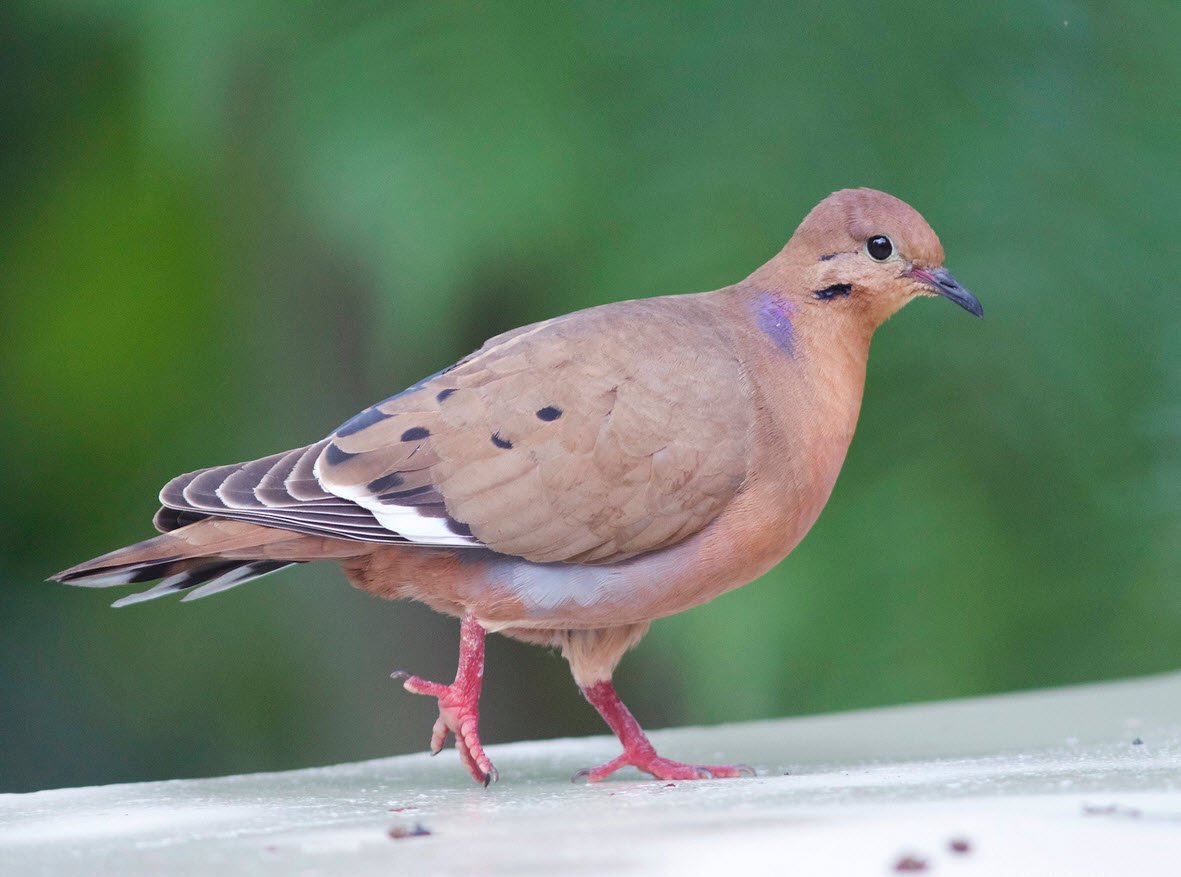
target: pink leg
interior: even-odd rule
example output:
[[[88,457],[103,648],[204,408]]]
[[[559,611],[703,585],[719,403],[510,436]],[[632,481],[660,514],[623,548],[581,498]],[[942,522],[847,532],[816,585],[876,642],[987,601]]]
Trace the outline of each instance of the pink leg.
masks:
[[[636,720],[617,695],[611,682],[607,680],[580,689],[583,694],[602,716],[624,746],[623,754],[600,766],[581,770],[574,775],[575,780],[584,777],[590,782],[599,782],[623,766],[631,765],[659,779],[670,780],[683,780],[753,776],[755,771],[745,766],[708,766],[687,764],[660,757]]]
[[[484,753],[478,734],[478,704],[483,680],[485,630],[473,616],[467,615],[461,621],[459,664],[454,682],[448,685],[428,681],[401,671],[392,674],[392,678],[404,680],[403,687],[412,693],[436,697],[439,703],[439,718],[434,724],[430,746],[432,754],[438,754],[444,745],[448,732],[453,733],[462,763],[477,782],[487,786],[498,777],[498,772]]]

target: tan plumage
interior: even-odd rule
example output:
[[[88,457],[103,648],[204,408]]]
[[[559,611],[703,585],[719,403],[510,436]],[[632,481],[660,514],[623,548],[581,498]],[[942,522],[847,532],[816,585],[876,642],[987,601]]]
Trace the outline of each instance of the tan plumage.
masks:
[[[406,687],[441,699],[433,747],[454,730],[464,762],[479,780],[495,776],[476,735],[477,661],[486,628],[562,648],[583,691],[622,738],[626,761],[659,776],[698,776],[703,769],[659,759],[609,685],[614,666],[654,619],[695,606],[760,575],[790,552],[814,522],[833,487],[857,420],[870,338],[875,327],[915,295],[942,294],[979,315],[979,305],[943,268],[940,242],[918,213],[890,195],[865,189],[837,192],[812,210],[782,252],[740,284],[716,292],[613,303],[501,334],[454,366],[368,409],[314,445],[255,461],[182,475],[163,488],[156,524],[165,534],[62,572],[57,579],[79,585],[105,585],[164,578],[146,597],[178,591],[201,597],[296,562],[327,558],[339,561],[354,584],[385,597],[417,599],[465,619],[461,672],[450,687],[411,678]],[[620,765],[614,762],[589,774],[598,780]],[[734,768],[714,767],[710,775],[733,775]]]
[[[706,322],[702,307],[690,298],[681,302],[677,321],[659,319],[668,302],[626,302],[547,321],[505,341],[494,341],[450,371],[376,408],[388,417],[333,440],[333,445],[351,456],[334,465],[327,454],[320,457],[319,480],[329,492],[376,505],[378,493],[367,486],[394,473],[403,476],[395,494],[428,482],[449,511],[488,549],[538,562],[613,562],[662,547],[702,528],[735,493],[745,476],[747,431],[732,428],[746,418],[750,400],[741,366]],[[670,351],[636,369],[636,352],[651,349]]]

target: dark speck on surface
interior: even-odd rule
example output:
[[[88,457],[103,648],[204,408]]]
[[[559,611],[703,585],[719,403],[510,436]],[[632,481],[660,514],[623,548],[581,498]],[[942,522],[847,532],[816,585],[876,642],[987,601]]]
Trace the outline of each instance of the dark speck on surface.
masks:
[[[1143,745],[1143,741],[1141,738],[1137,737],[1132,740],[1132,745]]]
[[[510,440],[502,438],[498,432],[491,435],[491,442],[497,447],[503,449],[511,449],[513,446]]]
[[[927,861],[920,857],[912,855],[904,855],[897,860],[894,866],[894,871],[899,872],[919,872],[926,871],[928,867]]]
[[[970,852],[972,848],[969,839],[958,837],[949,841],[948,847],[953,853],[960,854],[966,854]]]
[[[401,825],[390,828],[387,835],[392,839],[399,840],[412,837],[427,836],[432,835],[431,831],[417,822],[413,827]]]
[[[1085,804],[1082,809],[1083,815],[1090,816],[1113,816],[1136,819],[1142,817],[1142,811],[1136,808],[1124,806],[1112,803],[1107,805],[1095,805]]]

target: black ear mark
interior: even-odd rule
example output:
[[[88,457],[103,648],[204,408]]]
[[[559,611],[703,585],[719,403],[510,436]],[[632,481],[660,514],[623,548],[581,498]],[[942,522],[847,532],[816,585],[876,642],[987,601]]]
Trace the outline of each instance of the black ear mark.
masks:
[[[816,299],[821,300],[830,300],[837,297],[847,296],[851,293],[852,285],[847,283],[841,283],[832,285],[824,289],[815,291],[813,294]]]

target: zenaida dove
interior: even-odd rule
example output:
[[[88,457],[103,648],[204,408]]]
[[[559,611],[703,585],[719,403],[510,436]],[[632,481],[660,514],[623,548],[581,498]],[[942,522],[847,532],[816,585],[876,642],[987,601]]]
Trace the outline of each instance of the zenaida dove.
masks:
[[[627,764],[665,780],[738,776],[749,768],[685,764],[660,757],[612,687],[612,674],[623,654],[640,640],[653,620],[700,605],[767,572],[794,548],[816,520],[833,487],[857,423],[871,335],[879,324],[916,296],[941,295],[980,317],[981,304],[945,270],[939,238],[914,208],[879,190],[836,191],[810,212],[781,252],[743,281],[718,291],[611,303],[497,335],[460,362],[363,411],[315,444],[249,462],[206,469],[175,478],[162,489],[155,525],[163,534],[64,571],[55,580],[98,587],[164,579],[150,589],[118,600],[116,607],[177,592],[201,598],[297,563],[326,559],[339,563],[353,585],[382,597],[415,599],[462,619],[459,667],[454,683],[440,684],[399,673],[407,690],[439,699],[430,749],[440,751],[450,731],[467,771],[485,786],[498,775],[478,739],[478,710],[486,630],[562,651],[583,694],[621,740],[623,755],[578,775],[597,782]]]

